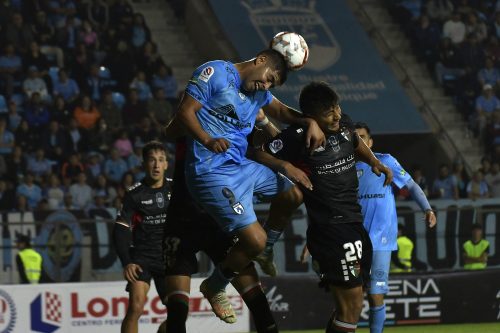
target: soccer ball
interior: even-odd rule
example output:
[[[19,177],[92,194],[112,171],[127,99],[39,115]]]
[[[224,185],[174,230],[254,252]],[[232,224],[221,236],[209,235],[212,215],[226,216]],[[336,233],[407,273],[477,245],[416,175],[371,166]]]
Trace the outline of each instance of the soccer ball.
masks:
[[[302,68],[306,63],[308,59],[309,52],[308,47],[306,42],[302,36],[296,33],[292,32],[280,32],[274,36],[270,43],[270,48],[274,49],[283,55],[287,63],[289,69],[294,70],[298,70]]]

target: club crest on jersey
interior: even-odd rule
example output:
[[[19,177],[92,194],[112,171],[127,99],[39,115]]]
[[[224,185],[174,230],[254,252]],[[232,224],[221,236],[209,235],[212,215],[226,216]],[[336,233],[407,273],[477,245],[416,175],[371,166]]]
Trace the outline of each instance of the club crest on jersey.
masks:
[[[211,77],[214,73],[215,71],[213,67],[211,66],[207,66],[209,67],[204,68],[200,74],[198,78],[200,80],[204,82],[208,82]]]
[[[277,140],[273,140],[269,145],[269,148],[272,153],[276,153],[280,151],[283,147],[283,143],[281,139],[275,139]]]
[[[338,152],[340,151],[340,147],[339,142],[335,135],[333,135],[328,138],[328,143],[329,143],[331,147],[334,152]]]
[[[350,141],[349,138],[348,133],[349,135],[349,131],[347,130],[343,130],[341,133],[341,135],[346,139],[344,140]]]
[[[165,204],[164,198],[162,193],[161,192],[157,192],[156,195],[156,201],[158,208],[163,208]]]
[[[355,277],[358,277],[360,275],[361,269],[359,262],[355,262],[354,264],[350,265],[350,270],[351,274]]]
[[[358,179],[361,178],[364,172],[362,169],[358,169],[360,170],[357,170],[357,175]]]
[[[245,101],[247,97],[246,96],[246,95],[241,92],[238,92],[239,97],[244,101]]]
[[[243,206],[240,202],[238,202],[234,204],[233,203],[232,208],[233,210],[236,214],[241,215],[243,214],[245,210]]]

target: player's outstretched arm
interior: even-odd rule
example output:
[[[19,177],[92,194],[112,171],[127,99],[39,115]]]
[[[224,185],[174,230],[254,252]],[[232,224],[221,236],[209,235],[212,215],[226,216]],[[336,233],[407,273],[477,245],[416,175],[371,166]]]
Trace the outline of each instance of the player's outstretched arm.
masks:
[[[421,209],[425,214],[425,220],[429,228],[433,228],[437,222],[436,217],[429,203],[425,194],[419,185],[412,180],[414,179],[410,179],[406,185],[413,200],[418,204]]]
[[[306,137],[306,146],[309,150],[311,152],[320,146],[324,146],[326,139],[323,132],[314,120],[306,117],[303,117],[301,113],[284,104],[274,97],[272,102],[266,106],[263,106],[264,112],[277,120],[287,124],[299,125],[299,126],[307,128]]]
[[[376,157],[368,146],[364,142],[364,141],[359,138],[357,133],[353,133],[357,138],[358,144],[355,150],[356,159],[366,163],[371,166],[373,172],[378,176],[379,176],[383,173],[385,176],[384,186],[391,184],[393,179],[393,175],[391,170],[379,160]]]
[[[191,136],[211,151],[217,153],[223,153],[228,149],[230,145],[228,141],[223,138],[212,138],[202,127],[195,114],[202,108],[202,104],[187,94],[184,94],[177,113],[180,122]]]

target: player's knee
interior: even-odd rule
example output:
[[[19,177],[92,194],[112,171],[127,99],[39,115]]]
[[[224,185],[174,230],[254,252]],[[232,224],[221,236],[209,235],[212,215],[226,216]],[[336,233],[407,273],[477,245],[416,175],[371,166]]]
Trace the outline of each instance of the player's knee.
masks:
[[[295,209],[299,207],[303,202],[303,196],[302,192],[299,188],[298,186],[293,186],[286,194],[285,198],[285,202],[289,208]]]
[[[137,296],[132,298],[131,298],[128,306],[128,310],[129,314],[135,316],[135,317],[139,317],[141,316],[143,312],[146,299],[145,297],[141,297]]]

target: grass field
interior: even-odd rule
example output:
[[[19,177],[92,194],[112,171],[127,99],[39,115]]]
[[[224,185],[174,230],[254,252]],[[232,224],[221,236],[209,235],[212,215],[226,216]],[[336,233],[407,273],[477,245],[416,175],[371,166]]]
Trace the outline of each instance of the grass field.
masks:
[[[500,333],[500,323],[484,323],[480,324],[470,324],[440,325],[428,325],[410,326],[388,327],[384,329],[384,333]],[[324,330],[310,330],[308,331],[282,331],[282,333],[324,333]],[[361,328],[355,331],[358,333],[369,333],[369,328]]]

